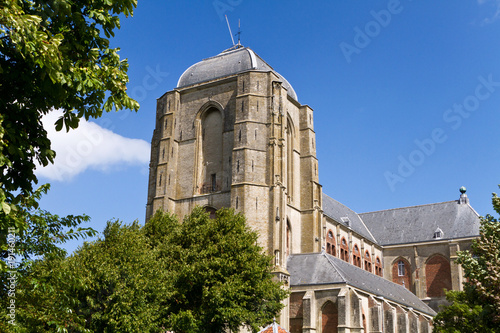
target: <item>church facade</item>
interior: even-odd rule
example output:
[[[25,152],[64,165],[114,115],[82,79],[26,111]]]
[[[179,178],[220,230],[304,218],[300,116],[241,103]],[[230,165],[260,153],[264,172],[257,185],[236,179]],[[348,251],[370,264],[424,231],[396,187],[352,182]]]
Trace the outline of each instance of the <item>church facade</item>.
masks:
[[[210,214],[222,207],[231,207],[244,214],[250,227],[258,232],[260,245],[275,258],[275,271],[278,278],[284,281],[292,292],[279,319],[280,326],[293,332],[429,332],[438,305],[443,303],[443,289],[461,289],[461,270],[454,262],[456,251],[468,248],[472,239],[478,235],[479,217],[470,206],[464,190],[459,201],[388,211],[358,214],[323,193],[319,180],[313,117],[313,109],[300,103],[291,85],[251,49],[238,45],[217,55],[194,64],[183,73],[176,88],[166,93],[157,100],[156,123],[152,141],[146,220],[159,209],[172,212],[182,217],[196,206],[204,206]],[[400,237],[391,237],[407,224],[416,226]]]

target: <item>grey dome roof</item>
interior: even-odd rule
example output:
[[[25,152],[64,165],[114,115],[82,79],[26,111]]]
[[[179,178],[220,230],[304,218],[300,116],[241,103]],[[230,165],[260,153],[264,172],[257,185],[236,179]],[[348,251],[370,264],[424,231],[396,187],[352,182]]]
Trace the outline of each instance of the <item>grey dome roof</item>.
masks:
[[[249,48],[245,47],[238,47],[240,48],[226,50],[216,56],[205,59],[189,67],[181,76],[178,81],[177,88],[181,88],[219,78],[251,70],[262,71],[273,71],[280,79],[287,90],[287,94],[295,100],[298,100],[295,91],[285,78],[278,73],[253,51]]]

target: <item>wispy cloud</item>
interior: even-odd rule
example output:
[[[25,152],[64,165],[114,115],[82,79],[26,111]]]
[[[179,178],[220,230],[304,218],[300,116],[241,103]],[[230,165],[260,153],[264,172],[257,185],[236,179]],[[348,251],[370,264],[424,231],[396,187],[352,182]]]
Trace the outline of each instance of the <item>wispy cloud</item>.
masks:
[[[56,151],[55,164],[44,167],[38,166],[35,172],[40,177],[45,177],[51,180],[66,181],[90,168],[105,171],[120,167],[134,165],[145,165],[149,162],[150,146],[146,141],[124,137],[104,128],[93,122],[89,122],[82,119],[77,129],[68,132],[64,130],[57,132],[54,127],[55,122],[63,113],[57,110],[45,115],[42,121],[52,144],[52,149]]]
[[[500,18],[500,0],[477,0],[477,3],[486,10],[488,14],[484,16],[487,16],[481,20],[481,25],[485,25],[490,24],[494,22],[499,18]]]

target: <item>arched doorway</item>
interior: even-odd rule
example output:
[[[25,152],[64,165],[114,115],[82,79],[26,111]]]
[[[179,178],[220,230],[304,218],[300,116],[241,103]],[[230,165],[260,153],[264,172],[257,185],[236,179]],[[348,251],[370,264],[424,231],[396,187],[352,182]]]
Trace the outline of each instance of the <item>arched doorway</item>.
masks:
[[[322,333],[336,333],[338,326],[338,310],[336,305],[332,301],[327,301],[322,308],[321,313],[321,317]]]

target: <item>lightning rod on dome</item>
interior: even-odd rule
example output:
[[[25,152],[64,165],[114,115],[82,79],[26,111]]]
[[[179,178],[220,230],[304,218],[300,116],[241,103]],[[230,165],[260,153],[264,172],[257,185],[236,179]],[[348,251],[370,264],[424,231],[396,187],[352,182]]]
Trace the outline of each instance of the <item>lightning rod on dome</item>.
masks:
[[[230,34],[232,41],[233,46],[235,46],[233,35],[231,31],[230,25],[228,21],[227,15],[225,15],[226,20]]]
[[[240,18],[238,21],[238,34],[237,32],[238,38],[238,44],[236,45],[240,46],[241,45],[240,40],[241,33],[240,24]]]

